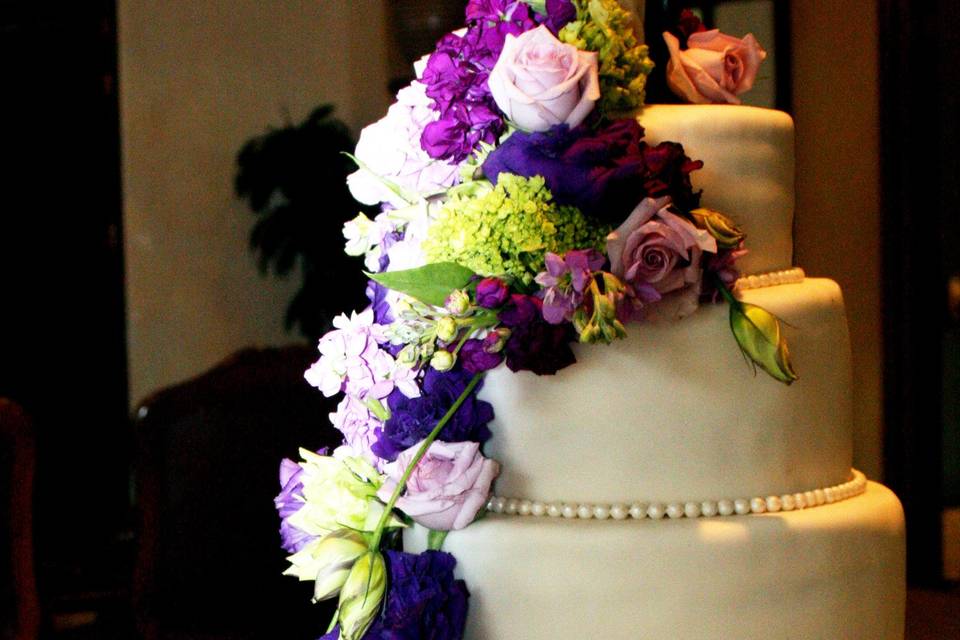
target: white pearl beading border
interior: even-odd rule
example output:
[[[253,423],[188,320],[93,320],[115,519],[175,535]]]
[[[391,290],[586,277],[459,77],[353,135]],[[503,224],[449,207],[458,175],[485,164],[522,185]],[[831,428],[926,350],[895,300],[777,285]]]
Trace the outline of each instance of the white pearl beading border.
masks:
[[[794,267],[794,268],[760,274],[740,277],[735,283],[735,290],[744,290],[761,288],[786,284],[790,284],[801,283],[805,278],[805,273],[802,268]]]
[[[771,513],[805,509],[837,502],[863,494],[867,486],[867,480],[864,474],[852,468],[852,479],[842,484],[795,493],[760,497],[698,501],[644,502],[601,504],[535,501],[526,499],[491,496],[486,505],[487,510],[496,514],[574,519],[619,520],[648,518],[653,520],[741,515]]]

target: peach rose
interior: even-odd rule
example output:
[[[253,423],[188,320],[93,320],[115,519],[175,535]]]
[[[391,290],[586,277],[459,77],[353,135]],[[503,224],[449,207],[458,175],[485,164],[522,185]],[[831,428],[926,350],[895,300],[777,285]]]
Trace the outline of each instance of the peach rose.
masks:
[[[741,39],[720,33],[717,29],[690,34],[688,41],[688,49],[680,50],[679,40],[668,32],[662,33],[671,55],[666,72],[668,86],[680,97],[692,103],[721,103],[740,104],[738,96],[752,88],[760,64],[767,55],[752,34],[748,34]]]

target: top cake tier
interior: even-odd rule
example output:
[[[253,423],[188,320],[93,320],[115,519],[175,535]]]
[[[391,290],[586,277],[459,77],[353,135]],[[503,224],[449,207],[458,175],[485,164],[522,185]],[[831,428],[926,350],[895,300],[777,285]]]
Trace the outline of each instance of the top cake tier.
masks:
[[[749,253],[737,262],[742,274],[762,273],[792,267],[792,224],[794,208],[794,128],[792,118],[786,113],[774,110],[736,105],[647,105],[637,118],[646,131],[646,139],[651,143],[670,141],[681,142],[690,158],[704,161],[704,167],[691,175],[695,189],[703,190],[702,205],[723,212],[738,223],[746,233]]]

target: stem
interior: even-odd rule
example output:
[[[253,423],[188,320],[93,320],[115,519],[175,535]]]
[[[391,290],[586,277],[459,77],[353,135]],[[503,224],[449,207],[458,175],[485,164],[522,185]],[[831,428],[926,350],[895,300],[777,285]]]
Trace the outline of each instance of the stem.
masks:
[[[373,534],[371,549],[378,549],[387,522],[397,501],[412,473],[426,453],[429,447],[436,439],[442,430],[477,385],[483,376],[482,372],[475,374],[456,400],[440,420],[423,442],[402,476],[389,500]]]
[[[733,295],[719,275],[715,274],[711,274],[715,285],[726,302],[732,306],[739,302]]]

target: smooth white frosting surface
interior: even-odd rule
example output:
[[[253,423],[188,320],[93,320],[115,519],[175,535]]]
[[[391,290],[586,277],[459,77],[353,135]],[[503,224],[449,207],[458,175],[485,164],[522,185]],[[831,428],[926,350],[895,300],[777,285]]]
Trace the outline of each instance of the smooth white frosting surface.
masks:
[[[680,142],[690,158],[704,161],[704,167],[691,175],[694,188],[703,191],[701,205],[723,212],[737,222],[746,233],[749,253],[737,263],[743,273],[752,274],[792,267],[792,226],[794,210],[794,128],[792,118],[784,112],[740,105],[647,105],[637,118],[646,131],[646,139],[651,143],[666,141]]]
[[[491,516],[447,537],[444,549],[454,554],[471,594],[466,640],[589,638],[632,640],[639,638],[667,638],[679,640],[757,640],[790,639],[845,640],[903,640],[905,586],[903,513],[897,498],[886,488],[872,482],[864,495],[831,505],[783,513],[746,516],[650,521],[576,520]],[[417,552],[425,548],[425,530],[418,526],[404,535],[407,550]]]
[[[628,337],[611,345],[575,345],[578,362],[552,377],[510,372],[504,365],[488,373],[480,396],[494,404],[493,438],[485,445],[486,454],[502,463],[502,472],[494,488],[495,495],[551,501],[606,502],[708,500],[790,493],[847,482],[852,461],[849,342],[841,292],[835,282],[824,279],[806,279],[801,283],[746,290],[741,298],[770,310],[783,319],[799,380],[788,387],[759,371],[755,376],[732,337],[726,304],[706,305],[685,320],[628,325]]]

